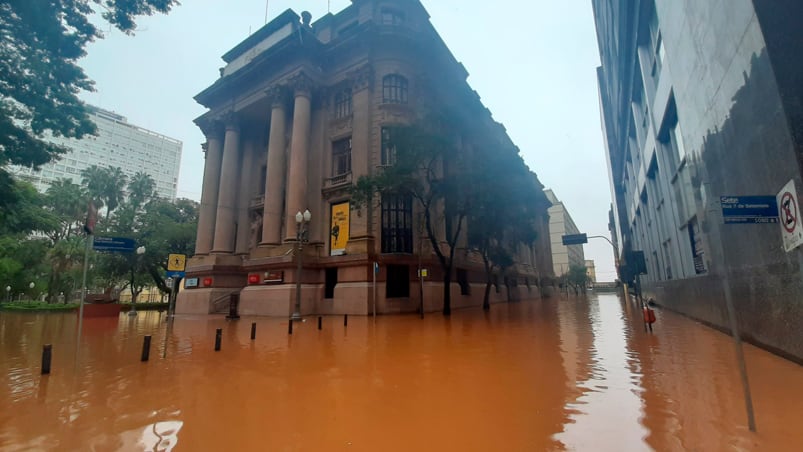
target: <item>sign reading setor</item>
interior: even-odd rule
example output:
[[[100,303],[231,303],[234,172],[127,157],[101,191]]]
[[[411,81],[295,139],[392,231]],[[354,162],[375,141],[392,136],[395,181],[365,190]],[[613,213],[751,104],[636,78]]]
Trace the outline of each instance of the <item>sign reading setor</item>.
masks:
[[[723,218],[725,224],[761,224],[778,223],[778,207],[775,196],[721,196],[720,200]]]

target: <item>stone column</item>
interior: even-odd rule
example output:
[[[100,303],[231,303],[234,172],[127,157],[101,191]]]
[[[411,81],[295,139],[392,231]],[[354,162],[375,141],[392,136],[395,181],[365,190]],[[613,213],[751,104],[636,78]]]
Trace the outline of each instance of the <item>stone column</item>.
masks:
[[[206,132],[207,141],[205,145],[205,164],[197,233],[195,255],[206,255],[211,251],[213,244],[221,166],[222,150],[222,132],[218,124],[213,124]]]
[[[227,119],[222,163],[215,230],[213,253],[232,253],[234,249],[235,220],[237,215],[236,202],[238,187],[237,181],[239,158],[239,139],[240,131],[237,119],[233,116]]]
[[[285,239],[296,240],[296,229],[295,216],[298,211],[302,212],[308,208],[306,200],[307,186],[307,158],[309,151],[309,146],[311,127],[311,81],[304,73],[299,73],[291,80],[294,91],[294,108],[293,125],[291,141],[291,152],[288,176],[285,214]],[[322,212],[315,212],[315,219],[320,218]]]
[[[255,247],[259,240],[256,236],[258,232],[258,221],[249,215],[249,209],[251,198],[252,180],[253,168],[256,164],[256,160],[255,151],[256,145],[253,140],[248,140],[243,143],[241,161],[239,175],[239,191],[237,204],[238,208],[236,242],[235,252],[238,254],[247,254],[251,248]]]
[[[281,243],[281,222],[284,197],[286,168],[285,159],[286,137],[285,139],[286,119],[285,105],[286,93],[285,88],[275,87],[267,91],[272,104],[267,155],[267,170],[265,192],[263,220],[263,233],[261,239],[261,244],[270,245],[277,245]]]

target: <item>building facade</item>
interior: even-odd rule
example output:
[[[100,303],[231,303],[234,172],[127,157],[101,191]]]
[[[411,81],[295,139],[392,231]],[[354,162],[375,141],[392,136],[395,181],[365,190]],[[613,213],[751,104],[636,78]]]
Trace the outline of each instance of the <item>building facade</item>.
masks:
[[[178,312],[211,313],[232,294],[239,294],[240,313],[285,316],[294,309],[296,286],[300,284],[301,314],[355,313],[416,311],[423,296],[425,310],[442,309],[442,275],[427,239],[423,237],[417,205],[409,198],[386,196],[380,202],[358,207],[350,204],[352,182],[393,163],[395,153],[388,140],[394,126],[409,124],[433,106],[447,106],[460,124],[459,148],[467,151],[479,135],[512,145],[502,126],[494,121],[466,80],[468,74],[452,55],[430,23],[427,12],[417,0],[357,0],[336,15],[328,14],[313,23],[309,15],[286,11],[224,55],[219,79],[195,98],[210,110],[195,121],[206,134],[206,157],[196,253],[188,263],[187,278],[177,306]],[[465,234],[455,258],[452,293],[452,307],[480,305],[485,280],[481,262],[465,247]],[[521,251],[515,274],[491,292],[494,301],[538,296],[539,272],[537,245]],[[296,214],[309,210],[311,218],[300,257],[296,248],[298,229]],[[419,279],[419,266],[428,274]]]
[[[742,331],[747,339],[795,359],[803,359],[803,334],[798,326],[803,319],[803,254],[799,248],[786,252],[782,243],[782,225],[771,219],[751,220],[725,224],[722,201],[749,195],[773,198],[791,181],[796,185],[795,195],[801,194],[801,143],[803,139],[803,68],[797,57],[803,49],[803,29],[799,25],[803,4],[798,1],[739,0],[682,2],[671,0],[593,0],[602,67],[597,68],[603,125],[613,196],[616,239],[625,261],[628,251],[643,251],[646,274],[641,276],[644,294],[658,303],[727,330],[726,292],[731,292]]]
[[[568,274],[570,268],[573,266],[585,267],[585,262],[583,245],[564,245],[562,239],[564,235],[580,234],[580,232],[564,204],[559,200],[551,189],[544,190],[544,192],[551,205],[548,210],[549,220],[549,233],[552,258],[553,271],[555,276],[560,277]]]
[[[587,274],[591,283],[597,283],[596,276],[595,261],[593,260],[585,260],[586,275]]]
[[[53,181],[64,178],[72,180],[75,184],[81,184],[81,171],[93,165],[104,167],[110,166],[119,167],[130,179],[138,170],[148,174],[155,180],[157,196],[173,201],[176,197],[183,142],[129,123],[124,116],[93,106],[88,106],[90,119],[97,125],[97,135],[76,139],[60,137],[52,137],[48,140],[69,150],[59,158],[44,165],[37,172],[28,167],[11,166],[10,170],[12,174],[29,181],[41,192],[45,192]]]

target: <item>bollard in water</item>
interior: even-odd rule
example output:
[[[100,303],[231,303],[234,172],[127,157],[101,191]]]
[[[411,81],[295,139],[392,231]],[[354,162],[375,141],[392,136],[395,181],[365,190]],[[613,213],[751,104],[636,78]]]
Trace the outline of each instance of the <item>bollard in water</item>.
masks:
[[[144,336],[143,344],[141,356],[141,362],[145,362],[149,360],[149,356],[151,341],[151,336],[149,335],[145,335],[147,336]]]
[[[46,375],[50,374],[51,367],[52,349],[52,344],[47,344],[43,346],[42,359],[42,365],[41,374]]]
[[[347,326],[348,324],[348,316],[346,313],[344,316],[344,326]]]
[[[321,330],[322,328],[322,318],[320,315],[318,318],[318,329]]]
[[[215,351],[220,351],[221,347],[222,329],[218,328],[216,331],[215,346]]]
[[[256,324],[254,321],[251,326],[251,340],[255,340],[256,332]]]
[[[291,335],[293,334],[293,321],[294,320],[290,319],[288,325],[288,334]]]

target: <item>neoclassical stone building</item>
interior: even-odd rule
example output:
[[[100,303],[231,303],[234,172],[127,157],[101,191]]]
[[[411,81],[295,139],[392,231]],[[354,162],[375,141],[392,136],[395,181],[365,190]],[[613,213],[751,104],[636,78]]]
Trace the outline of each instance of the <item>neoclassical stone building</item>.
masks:
[[[179,294],[178,313],[206,313],[220,310],[230,293],[240,293],[240,314],[287,315],[292,311],[300,278],[302,314],[369,314],[375,305],[383,313],[415,311],[423,291],[426,311],[442,308],[442,276],[429,244],[422,240],[417,225],[418,213],[411,199],[395,198],[357,209],[349,204],[351,183],[393,161],[393,149],[387,144],[391,127],[411,123],[426,109],[447,107],[462,123],[461,146],[470,147],[474,138],[490,136],[513,147],[502,126],[494,121],[466,80],[468,73],[455,59],[429,22],[428,14],[417,0],[352,0],[352,5],[335,15],[328,14],[312,24],[309,14],[288,10],[225,54],[219,79],[195,98],[210,111],[195,120],[206,136],[202,198],[195,256],[189,260],[184,290]],[[552,275],[546,212],[549,203],[544,197],[541,239],[535,247],[522,247],[517,266],[493,293],[494,301],[539,296],[539,280]],[[458,253],[452,293],[452,307],[476,305],[482,302],[484,276],[481,264],[465,249]],[[307,210],[311,215],[298,266],[296,213]],[[418,265],[429,271],[420,289]],[[374,287],[374,262],[379,263]]]

